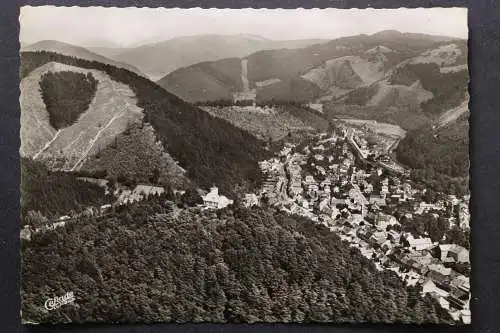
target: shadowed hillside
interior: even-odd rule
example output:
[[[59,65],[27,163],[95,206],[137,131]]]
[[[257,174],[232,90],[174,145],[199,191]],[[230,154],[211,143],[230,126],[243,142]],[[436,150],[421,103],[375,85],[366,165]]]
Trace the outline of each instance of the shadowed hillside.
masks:
[[[241,79],[241,60],[237,58],[232,58],[219,61],[199,63],[182,70],[176,71],[158,81],[159,86],[168,87],[168,91],[176,95],[189,102],[217,100],[218,99],[232,99],[233,92],[241,91],[243,87]],[[191,83],[188,85],[180,84],[177,82],[183,82],[187,80]]]
[[[449,123],[442,127],[434,130],[430,127],[424,127],[410,132],[399,144],[396,151],[398,160],[412,168],[414,177],[418,179],[426,180],[436,191],[441,191],[445,192],[450,190],[455,193],[464,194],[468,193],[469,163],[469,131],[468,112],[453,122]]]

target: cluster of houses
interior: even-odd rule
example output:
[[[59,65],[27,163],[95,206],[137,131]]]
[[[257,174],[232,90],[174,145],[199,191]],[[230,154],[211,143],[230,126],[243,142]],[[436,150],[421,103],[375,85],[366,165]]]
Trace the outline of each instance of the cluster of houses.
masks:
[[[453,317],[466,323],[470,321],[469,299],[470,301],[469,277],[450,268],[450,264],[469,264],[469,253],[467,249],[456,244],[447,244],[445,239],[434,243],[427,235],[414,235],[404,230],[396,217],[386,213],[384,208],[405,205],[405,217],[411,220],[414,215],[441,212],[444,216],[448,206],[457,208],[458,213],[449,218],[450,222],[457,218],[456,224],[468,229],[469,218],[467,198],[459,199],[450,195],[446,201],[440,200],[434,203],[427,203],[421,199],[425,189],[416,189],[402,172],[387,173],[380,164],[362,164],[355,156],[363,156],[369,149],[365,140],[344,129],[331,135],[322,134],[312,143],[302,148],[289,143],[274,158],[260,163],[261,170],[267,177],[258,195],[247,194],[249,206],[255,204],[255,196],[289,213],[301,215],[328,227],[352,246],[358,248],[363,255],[372,260],[377,268],[394,270],[408,285],[423,285],[422,293],[434,296]]]
[[[120,205],[118,206],[126,205],[145,200],[152,196],[159,196],[165,193],[165,188],[161,186],[145,184],[138,184],[132,189],[120,184],[115,184],[113,191],[114,196],[117,198],[115,205]],[[222,209],[234,203],[234,201],[229,199],[225,196],[219,194],[218,189],[214,185],[207,194],[202,196],[203,202],[200,208],[209,209]],[[103,179],[81,178],[83,180],[97,184],[105,188],[107,194],[111,191],[108,187],[108,181]],[[103,212],[109,212],[112,208],[111,203],[103,206],[99,209]],[[174,191],[177,195],[182,196],[186,191]]]

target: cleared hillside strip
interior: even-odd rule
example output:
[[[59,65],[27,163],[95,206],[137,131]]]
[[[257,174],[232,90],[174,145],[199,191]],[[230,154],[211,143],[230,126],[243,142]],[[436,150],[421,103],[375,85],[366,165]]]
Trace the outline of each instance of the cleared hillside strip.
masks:
[[[97,141],[100,137],[102,133],[106,131],[113,123],[116,120],[123,115],[123,111],[119,113],[115,114],[112,119],[110,119],[108,123],[96,133],[96,135],[92,138],[88,144],[88,147],[80,158],[74,165],[71,169],[70,171],[73,171],[78,170],[91,151],[94,147]]]
[[[29,76],[22,79],[20,84],[20,88],[21,126],[20,130],[21,136],[21,143],[20,152],[21,156],[32,156],[47,148],[45,145],[53,140],[57,132],[50,124],[48,112],[46,110],[45,104],[42,98],[39,85],[42,75],[46,73],[51,66],[36,68]]]
[[[35,154],[33,155],[33,159],[35,159],[35,160],[49,148],[51,144],[55,141],[61,132],[61,130],[58,130],[51,140],[46,143],[42,149]],[[78,140],[81,135],[81,132],[77,137],[70,145],[70,146],[77,140]]]
[[[469,102],[469,98],[468,98],[457,107],[451,109],[442,114],[439,118],[437,128],[442,127],[454,122],[469,111],[469,107],[468,106]]]

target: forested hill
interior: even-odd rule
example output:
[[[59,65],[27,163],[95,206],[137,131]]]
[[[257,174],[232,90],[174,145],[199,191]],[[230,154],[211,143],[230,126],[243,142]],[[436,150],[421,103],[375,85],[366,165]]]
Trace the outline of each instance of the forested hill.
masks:
[[[21,57],[21,77],[24,77],[33,70],[49,62],[56,62],[87,69],[93,69],[103,71],[116,81],[128,85],[137,97],[137,106],[144,110],[144,119],[151,124],[166,150],[187,172],[186,176],[199,185],[205,188],[217,184],[224,192],[232,192],[238,183],[247,187],[255,183],[260,176],[257,161],[265,159],[269,154],[263,149],[262,142],[246,132],[235,127],[226,121],[212,116],[175,96],[169,93],[156,84],[140,76],[125,69],[93,61],[89,61],[49,52],[22,52]]]
[[[343,243],[335,233],[304,218],[287,216],[281,213],[258,209],[227,209],[216,212],[211,211],[197,212],[183,209],[177,217],[163,206],[162,199],[130,205],[116,217],[96,223],[85,220],[37,237],[31,241],[29,247],[23,247],[22,317],[37,322],[103,322],[104,318],[113,322],[306,322],[351,322],[452,323],[451,317],[429,296],[421,297],[418,287],[406,287],[394,273],[389,271],[378,272],[371,261],[362,256],[358,250]],[[58,295],[67,290],[74,291],[78,304],[61,307],[58,311],[44,311],[43,302],[48,295]]]
[[[457,120],[440,128],[434,129],[430,127],[423,127],[408,133],[407,135],[399,144],[396,151],[398,160],[413,169],[412,173],[417,179],[427,181],[430,186],[436,191],[453,193],[463,195],[468,193],[469,165],[469,125],[468,112],[457,119]]]
[[[82,181],[73,175],[62,172],[50,172],[42,163],[26,158],[21,158],[21,213],[24,218],[29,211],[38,212],[47,217],[52,218],[68,214],[72,211],[78,212],[90,206],[100,207],[102,205],[111,202],[112,198],[106,195],[104,189],[94,184]]]

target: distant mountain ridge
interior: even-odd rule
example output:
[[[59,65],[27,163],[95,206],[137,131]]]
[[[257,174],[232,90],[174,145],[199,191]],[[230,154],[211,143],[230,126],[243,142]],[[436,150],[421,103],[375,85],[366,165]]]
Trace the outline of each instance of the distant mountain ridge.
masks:
[[[438,109],[443,105],[443,111],[458,105],[463,101],[465,90],[461,89],[467,76],[467,41],[448,37],[406,33],[394,31],[384,31],[371,35],[360,35],[340,38],[329,42],[298,49],[264,50],[245,57],[250,89],[256,89],[257,101],[286,100],[325,103],[330,114],[361,116],[398,124],[411,130],[412,122],[417,126],[423,124]],[[189,102],[201,102],[232,98],[234,94],[242,91],[242,59],[231,58],[208,62],[204,62],[176,70],[158,81],[162,87]],[[400,123],[396,114],[403,109],[403,115]],[[387,108],[399,108],[389,112]],[[414,120],[405,123],[405,118]],[[378,116],[385,113],[390,117]]]
[[[318,39],[290,40],[270,40],[259,36],[249,35],[201,35],[199,36],[192,36],[178,37],[155,43],[150,43],[129,49],[119,54],[113,55],[112,58],[118,61],[130,64],[138,68],[153,80],[157,80],[177,69],[195,64],[197,63],[235,57],[240,58],[261,50],[272,49],[292,49],[304,47],[319,43],[326,42],[326,40]],[[94,50],[99,53],[99,48]]]
[[[86,60],[100,62],[104,64],[107,64],[126,69],[140,75],[144,75],[141,71],[132,65],[111,59],[99,54],[90,51],[89,49],[71,44],[53,40],[44,40],[28,45],[21,45],[21,52],[29,52],[44,51],[53,52]]]
[[[257,88],[257,100],[276,99],[304,100],[311,101],[320,98],[324,100],[332,100],[349,92],[391,76],[392,70],[405,61],[417,57],[427,51],[448,44],[457,44],[458,50],[466,49],[465,42],[447,37],[402,33],[395,31],[384,31],[370,36],[362,35],[340,38],[329,42],[296,49],[264,50],[246,56],[250,88]],[[211,100],[224,99],[241,90],[241,66],[236,57],[209,62],[204,62],[176,70],[158,81],[161,86],[187,101],[196,102]],[[466,58],[463,53],[459,58],[455,57],[456,65],[464,64]],[[435,58],[434,54],[418,61],[430,61]],[[439,56],[441,50],[434,52]]]

